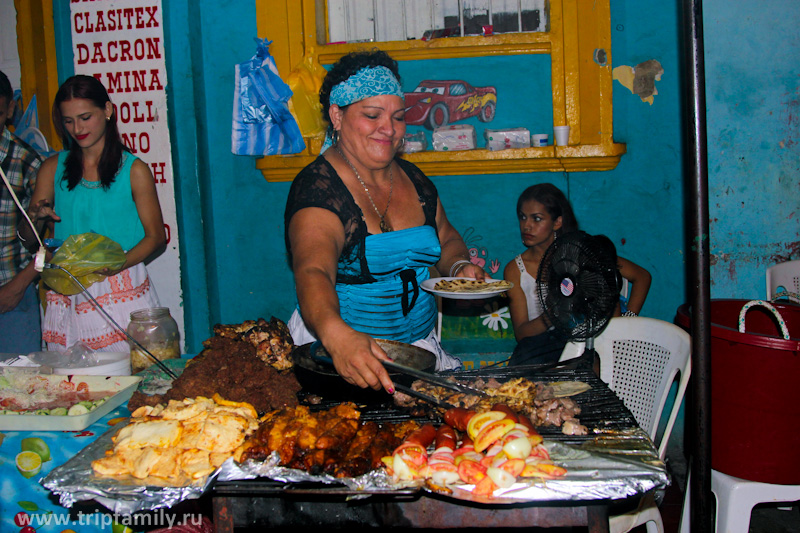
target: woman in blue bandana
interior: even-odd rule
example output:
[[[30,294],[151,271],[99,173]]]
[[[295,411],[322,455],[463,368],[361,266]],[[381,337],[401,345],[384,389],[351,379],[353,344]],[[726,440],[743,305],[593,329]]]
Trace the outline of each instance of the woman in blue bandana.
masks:
[[[344,55],[329,71],[319,92],[324,116],[331,123],[321,155],[298,174],[291,186],[285,213],[286,245],[295,278],[298,306],[289,323],[295,344],[302,345],[319,338],[332,358],[338,373],[353,385],[394,392],[392,381],[380,361],[390,359],[373,339],[380,338],[410,343],[426,348],[437,355],[437,370],[460,368],[461,362],[443,351],[434,333],[437,313],[435,298],[419,286],[430,277],[429,268],[434,267],[444,275],[485,279],[485,271],[470,262],[467,247],[446,216],[435,186],[416,166],[395,156],[402,146],[406,129],[404,101],[396,62],[385,52],[375,50]]]

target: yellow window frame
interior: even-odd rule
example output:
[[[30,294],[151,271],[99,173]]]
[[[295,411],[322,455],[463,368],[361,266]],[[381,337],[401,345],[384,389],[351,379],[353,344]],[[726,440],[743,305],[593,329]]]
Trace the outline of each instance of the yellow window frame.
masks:
[[[398,61],[521,54],[549,54],[551,61],[553,123],[571,125],[568,146],[552,146],[492,151],[486,149],[446,152],[427,151],[403,155],[407,159],[416,164],[428,175],[470,175],[548,171],[601,171],[615,168],[626,149],[625,144],[613,142],[613,127],[610,16],[610,0],[549,0],[550,31],[545,32],[459,37],[442,39],[383,42],[374,44],[387,51]],[[315,54],[322,65],[331,64],[344,54],[364,46],[360,44],[318,44],[318,35],[327,36],[327,12],[325,0],[256,0],[258,36],[272,40],[270,51],[284,80],[307,53]],[[288,156],[266,156],[258,159],[256,165],[268,181],[289,181],[319,154],[320,143],[315,139],[306,139],[307,148],[304,153]]]

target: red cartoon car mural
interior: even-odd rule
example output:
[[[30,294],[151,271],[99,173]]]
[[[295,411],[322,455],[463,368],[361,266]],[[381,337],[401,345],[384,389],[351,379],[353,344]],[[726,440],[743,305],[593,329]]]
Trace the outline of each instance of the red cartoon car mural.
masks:
[[[406,109],[405,119],[408,125],[422,125],[428,129],[432,129],[475,116],[482,122],[489,122],[494,119],[497,99],[495,87],[474,87],[461,80],[423,80],[412,93],[404,93]]]

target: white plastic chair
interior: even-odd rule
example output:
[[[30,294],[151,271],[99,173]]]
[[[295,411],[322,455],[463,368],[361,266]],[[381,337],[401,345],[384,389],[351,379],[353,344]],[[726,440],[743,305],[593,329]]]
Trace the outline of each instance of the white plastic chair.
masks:
[[[645,317],[618,317],[610,320],[608,325],[594,340],[594,348],[600,357],[601,369],[601,379],[617,394],[632,413],[639,424],[655,442],[665,404],[669,396],[672,385],[678,378],[678,385],[675,399],[658,446],[659,457],[663,460],[666,454],[667,445],[686,390],[691,372],[691,338],[685,330],[669,322]],[[645,523],[648,533],[664,533],[663,519],[652,495],[647,495],[641,499],[637,509],[628,513],[609,517],[609,525],[611,533],[623,533]],[[564,361],[582,355],[585,348],[585,343],[569,342],[563,351],[560,360]]]
[[[767,299],[772,300],[782,287],[787,292],[796,295],[800,294],[800,260],[794,260],[781,263],[769,267],[766,272],[766,289]],[[789,295],[789,300],[800,303],[798,297]]]
[[[711,474],[711,489],[716,498],[716,533],[748,533],[752,509],[759,503],[794,502],[800,500],[800,485],[786,485],[772,484],[749,481],[728,475],[712,469]],[[680,533],[690,533],[690,479],[687,475],[687,489],[685,493],[680,525]]]

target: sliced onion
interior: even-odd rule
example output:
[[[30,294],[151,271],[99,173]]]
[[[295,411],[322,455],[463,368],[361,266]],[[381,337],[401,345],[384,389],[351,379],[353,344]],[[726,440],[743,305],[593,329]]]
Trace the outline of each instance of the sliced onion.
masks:
[[[460,478],[458,472],[443,470],[435,471],[431,474],[431,479],[434,484],[442,486],[458,482]]]
[[[509,458],[516,458],[523,459],[529,456],[532,448],[530,441],[526,438],[516,438],[509,441],[503,446],[503,450]]]
[[[410,468],[403,460],[399,455],[395,453],[393,461],[393,477],[398,480],[413,480],[414,477]]]
[[[488,467],[486,473],[490,478],[498,487],[503,488],[508,488],[512,486],[516,481],[516,477],[511,474],[500,468],[494,467]]]

